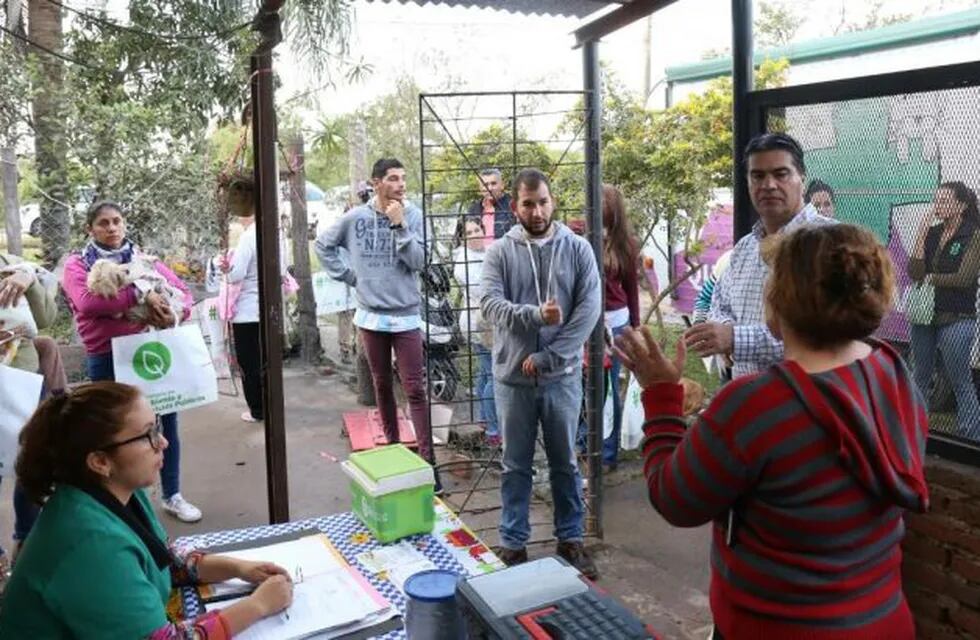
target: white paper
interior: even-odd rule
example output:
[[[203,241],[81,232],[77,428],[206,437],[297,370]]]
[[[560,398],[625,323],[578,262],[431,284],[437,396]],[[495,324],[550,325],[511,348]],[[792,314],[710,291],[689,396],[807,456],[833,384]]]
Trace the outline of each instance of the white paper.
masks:
[[[397,544],[386,546],[359,554],[356,559],[367,571],[373,574],[387,573],[388,579],[404,592],[404,583],[410,577],[420,572],[437,568],[430,560],[410,543],[404,541]]]
[[[19,448],[19,435],[23,427],[38,406],[43,384],[43,376],[0,364],[0,476],[12,475],[14,471],[14,464]]]
[[[286,612],[274,615],[262,620],[235,636],[240,640],[283,640],[306,637],[321,632],[348,626],[370,619],[373,624],[385,619],[379,615],[391,608],[377,604],[366,592],[354,576],[346,568],[326,572],[295,585],[292,603]],[[210,610],[225,608],[239,600],[222,602],[206,608]]]
[[[341,569],[346,570],[347,565],[331,550],[324,534],[306,536],[299,539],[264,546],[220,553],[224,556],[245,560],[274,563],[286,569],[294,580],[298,579],[297,569],[301,570],[302,576],[307,579],[332,570]]]

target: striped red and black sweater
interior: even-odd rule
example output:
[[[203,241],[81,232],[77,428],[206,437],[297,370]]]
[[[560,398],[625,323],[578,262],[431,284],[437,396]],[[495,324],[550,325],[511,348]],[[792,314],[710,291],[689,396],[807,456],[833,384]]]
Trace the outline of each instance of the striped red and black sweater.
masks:
[[[915,638],[912,619],[902,591],[900,543],[904,535],[903,511],[927,509],[928,497],[923,471],[927,416],[923,401],[899,355],[887,345],[875,342],[870,355],[849,365],[818,374],[807,374],[796,362],[785,362],[757,375],[736,380],[723,389],[693,426],[687,429],[681,417],[683,396],[681,385],[663,384],[646,388],[642,397],[645,410],[644,470],[652,504],[672,525],[697,526],[713,520],[711,603],[715,624],[725,639],[901,640]]]

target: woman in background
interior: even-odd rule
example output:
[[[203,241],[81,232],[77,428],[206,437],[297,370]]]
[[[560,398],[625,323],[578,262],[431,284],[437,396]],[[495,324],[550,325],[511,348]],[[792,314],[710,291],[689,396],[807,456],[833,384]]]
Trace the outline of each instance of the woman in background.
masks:
[[[638,271],[639,248],[634,238],[631,225],[626,213],[624,198],[619,189],[606,183],[603,187],[603,263],[605,286],[605,326],[615,339],[628,327],[640,326]],[[610,371],[610,391],[613,401],[613,431],[603,444],[603,463],[613,471],[617,465],[623,414],[623,406],[620,391],[620,360],[613,355]]]
[[[835,218],[835,195],[833,189],[826,183],[818,179],[814,179],[809,184],[804,195],[804,200],[805,204],[812,204],[816,211],[821,215],[830,218]]]
[[[115,297],[107,298],[90,291],[87,283],[89,271],[98,260],[107,260],[122,265],[131,263],[141,250],[127,236],[127,225],[120,206],[109,202],[97,202],[88,210],[86,217],[86,229],[90,238],[83,250],[68,257],[62,278],[62,285],[79,334],[86,351],[86,365],[89,379],[93,381],[111,380],[115,378],[112,350],[112,338],[142,333],[149,326],[166,329],[189,317],[193,301],[185,284],[160,260],[153,260],[153,267],[170,285],[183,294],[182,317],[176,319],[165,297],[156,291],[142,291],[134,283],[120,289]],[[160,472],[163,510],[184,522],[196,522],[202,518],[201,511],[183,497],[180,491],[180,448],[177,413],[171,413],[160,416],[164,435],[169,443]],[[137,305],[144,305],[150,310],[148,324],[142,324],[129,319],[125,313]]]
[[[931,215],[924,217],[909,262],[908,273],[913,282],[932,286],[934,290],[932,321],[928,324],[912,324],[911,339],[915,380],[924,397],[929,398],[935,369],[936,353],[940,354],[948,383],[952,386],[956,401],[957,434],[980,441],[980,406],[970,364],[970,354],[976,327],[976,303],[980,270],[980,240],[976,237],[980,226],[980,216],[976,194],[961,182],[946,182],[936,190]]]
[[[474,379],[474,396],[479,403],[481,419],[485,426],[485,435],[488,445],[497,446],[501,442],[496,413],[490,345],[492,341],[492,328],[484,327],[480,310],[482,269],[485,253],[485,231],[479,219],[471,217],[465,220],[465,247],[461,246],[454,251],[454,276],[464,292],[463,303],[465,307],[460,313],[460,329],[465,338],[469,340],[477,361]]]

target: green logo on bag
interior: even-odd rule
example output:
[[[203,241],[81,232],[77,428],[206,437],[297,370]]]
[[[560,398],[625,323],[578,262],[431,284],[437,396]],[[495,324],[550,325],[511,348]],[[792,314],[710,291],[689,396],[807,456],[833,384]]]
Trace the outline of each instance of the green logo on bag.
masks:
[[[167,374],[172,364],[172,357],[170,351],[163,343],[154,341],[147,343],[139,347],[133,357],[133,369],[138,376],[148,381],[158,380]]]

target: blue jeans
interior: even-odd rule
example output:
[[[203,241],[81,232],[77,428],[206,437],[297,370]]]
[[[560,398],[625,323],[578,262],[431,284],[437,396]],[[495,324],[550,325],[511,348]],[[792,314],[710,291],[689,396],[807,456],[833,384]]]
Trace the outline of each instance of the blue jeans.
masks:
[[[40,510],[38,506],[31,501],[23,491],[19,483],[15,483],[13,493],[14,521],[14,530],[13,539],[17,542],[23,542],[31,531],[38,517]],[[0,556],[5,553],[2,547],[0,547]]]
[[[496,407],[503,438],[502,510],[500,532],[502,545],[509,549],[523,549],[530,536],[529,512],[532,487],[532,467],[539,422],[541,426],[550,472],[550,479],[554,508],[554,534],[559,541],[581,541],[583,537],[583,506],[580,477],[574,446],[582,395],[581,372],[576,373],[541,385],[531,386],[518,386],[495,381]]]
[[[163,434],[169,444],[163,455],[163,466],[161,470],[161,481],[164,499],[167,499],[180,491],[179,483],[180,471],[180,443],[178,435],[178,422],[176,413],[159,416]],[[111,352],[106,354],[88,355],[86,361],[87,372],[90,380],[97,381],[114,380],[114,370]]]
[[[602,461],[607,464],[613,464],[617,462],[620,445],[622,423],[623,419],[623,407],[620,394],[620,381],[621,361],[613,354],[611,367],[609,373],[609,392],[612,396],[613,410],[613,428],[609,437],[603,441]],[[614,338],[622,334],[630,324],[626,323],[620,326],[612,328],[612,334]]]
[[[492,372],[492,359],[491,352],[482,345],[474,344],[473,351],[477,358],[478,371],[475,378],[474,393],[480,404],[481,419],[486,423],[486,435],[492,437],[499,436],[499,432],[494,393],[494,384]]]
[[[974,339],[975,320],[968,319],[941,326],[912,325],[911,330],[914,376],[917,385],[925,398],[929,398],[929,392],[935,367],[935,356],[938,351],[941,355],[946,376],[953,389],[957,408],[958,435],[975,438],[980,437],[980,404],[973,381],[970,359],[971,346]]]

